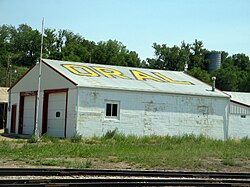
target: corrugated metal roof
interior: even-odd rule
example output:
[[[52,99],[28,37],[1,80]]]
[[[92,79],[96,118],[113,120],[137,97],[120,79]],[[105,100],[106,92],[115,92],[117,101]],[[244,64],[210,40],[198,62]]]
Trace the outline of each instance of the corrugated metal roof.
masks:
[[[10,88],[6,87],[0,87],[0,103],[7,103],[8,101],[8,89]]]
[[[230,92],[226,91],[225,93],[229,94],[231,96],[231,100],[242,104],[245,105],[249,106],[250,108],[250,93],[244,92]]]
[[[211,91],[211,86],[208,85],[188,75],[183,72],[175,71],[170,71],[150,69],[138,68],[115,66],[95,64],[75,62],[71,62],[43,59],[43,62],[54,69],[68,79],[73,82],[77,84],[77,86],[84,87],[104,88],[113,89],[128,90],[143,91],[152,92],[169,93],[173,93],[195,95],[213,96],[222,97],[230,97],[219,90]]]

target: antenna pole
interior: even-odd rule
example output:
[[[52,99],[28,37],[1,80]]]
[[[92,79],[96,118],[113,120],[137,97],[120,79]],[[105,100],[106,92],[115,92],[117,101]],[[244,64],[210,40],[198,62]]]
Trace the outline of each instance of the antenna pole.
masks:
[[[44,28],[44,17],[42,20],[42,28],[41,45],[40,54],[40,58],[38,64],[39,62],[39,67],[38,84],[37,94],[36,107],[36,115],[35,120],[34,135],[37,137],[39,137],[39,130],[38,125],[40,109],[40,98],[41,82],[42,66],[41,67],[42,61],[43,46],[43,42]]]

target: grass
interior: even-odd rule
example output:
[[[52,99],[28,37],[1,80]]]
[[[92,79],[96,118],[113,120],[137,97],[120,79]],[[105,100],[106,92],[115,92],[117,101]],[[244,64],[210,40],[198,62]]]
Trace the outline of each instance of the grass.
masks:
[[[95,159],[99,160],[104,163],[112,163],[125,162],[131,165],[138,165],[141,167],[149,169],[187,169],[192,170],[196,168],[200,169],[221,170],[226,167],[241,166],[240,161],[250,161],[250,139],[246,138],[239,140],[228,140],[226,141],[209,139],[203,136],[196,137],[192,135],[179,136],[146,136],[142,137],[128,136],[114,132],[110,132],[102,137],[97,137],[85,139],[78,135],[72,139],[67,139],[61,140],[45,136],[41,137],[41,141],[36,142],[30,141],[24,142],[4,141],[0,141],[0,159],[11,159],[17,161],[21,161],[35,165],[56,166],[71,168],[90,168],[95,167]],[[210,159],[220,161],[214,166],[206,162]]]

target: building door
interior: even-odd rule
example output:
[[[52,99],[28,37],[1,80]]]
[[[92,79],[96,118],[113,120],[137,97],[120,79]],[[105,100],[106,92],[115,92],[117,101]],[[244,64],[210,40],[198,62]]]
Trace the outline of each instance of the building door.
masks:
[[[47,126],[48,130],[47,132],[49,136],[58,137],[64,137],[65,123],[65,114],[66,98],[66,94],[64,93],[51,93],[53,94],[49,94],[48,103],[48,122]]]
[[[23,127],[22,134],[32,134],[34,130],[35,118],[35,114],[36,104],[35,106],[36,101],[36,97],[34,96],[25,96],[24,98],[23,115]]]
[[[36,92],[22,92],[20,93],[19,112],[19,116],[18,129],[18,133],[21,134],[32,134],[34,130],[35,119],[36,107]]]
[[[63,91],[58,90],[60,91],[49,91],[47,94],[45,91],[44,98],[44,103],[43,108],[44,106],[43,113],[43,126],[42,133],[46,133],[50,136],[57,137],[65,137],[66,135],[66,126],[67,106],[67,91]]]
[[[10,131],[11,133],[15,133],[16,131],[16,110],[17,106],[16,105],[12,105],[11,114],[11,127]]]

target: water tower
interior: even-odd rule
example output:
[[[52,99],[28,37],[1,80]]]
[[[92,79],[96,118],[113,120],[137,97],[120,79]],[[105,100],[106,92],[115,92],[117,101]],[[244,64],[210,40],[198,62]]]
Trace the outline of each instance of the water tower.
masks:
[[[221,52],[215,51],[213,51],[211,52],[206,55],[206,59],[208,59],[209,60],[208,71],[210,73],[215,70],[219,69],[221,66]]]

